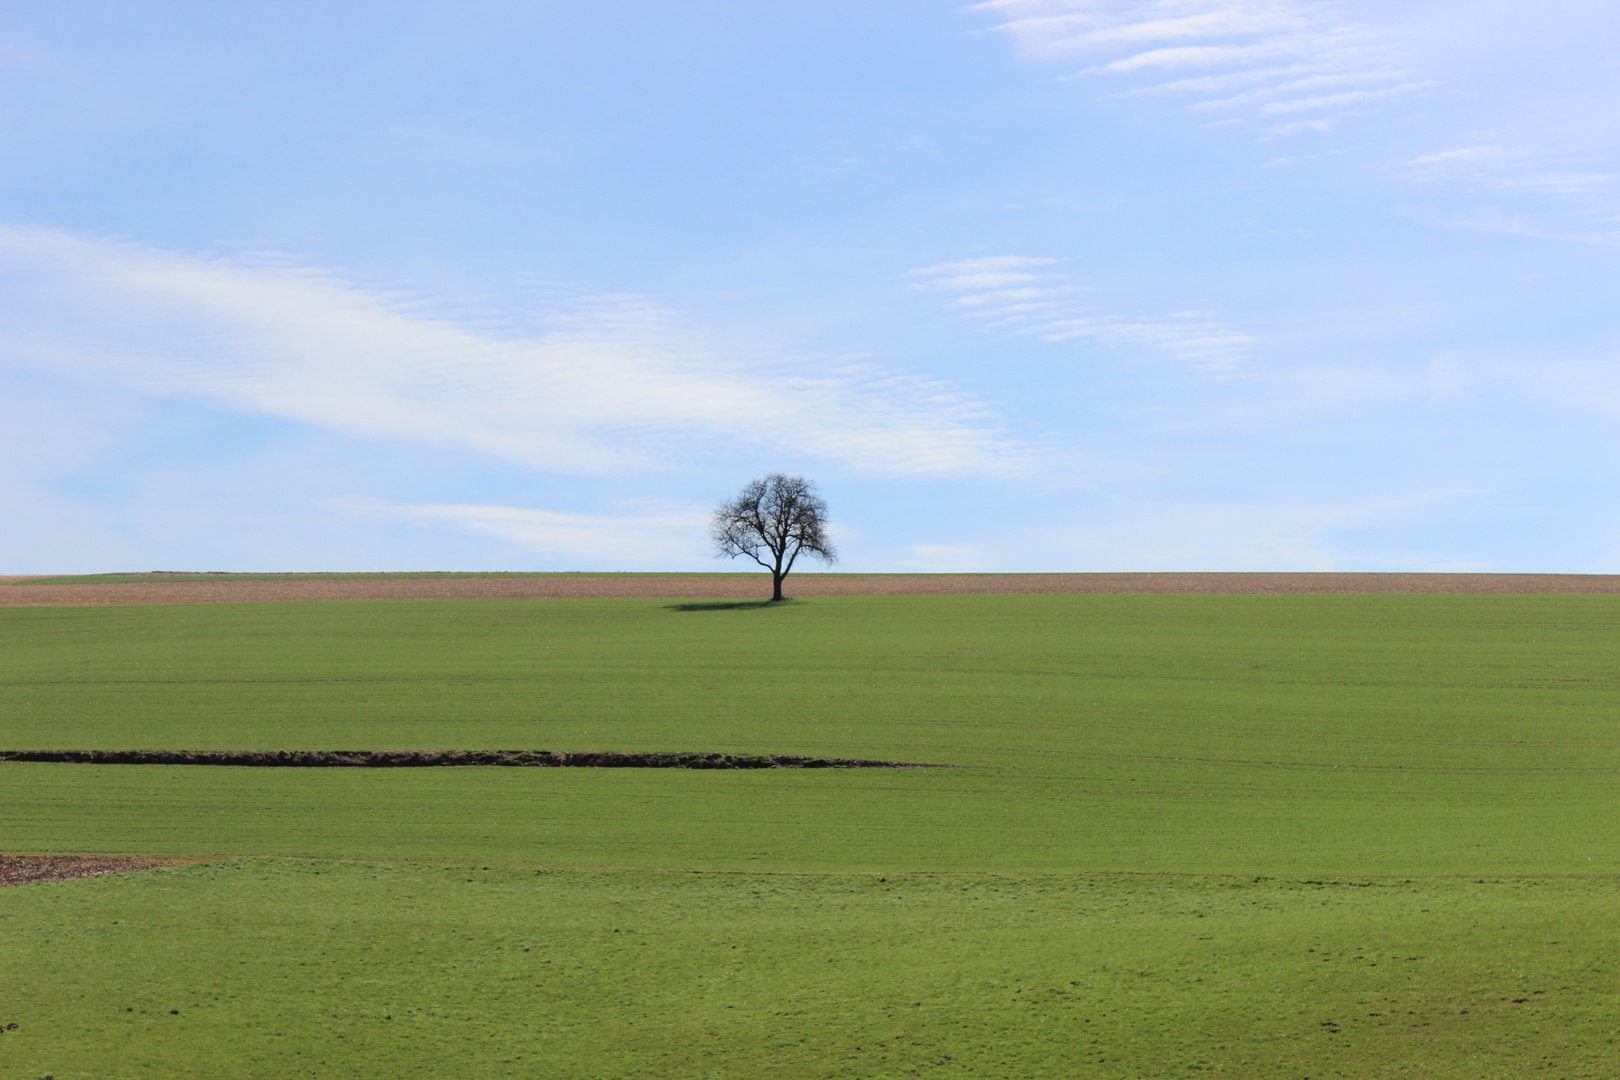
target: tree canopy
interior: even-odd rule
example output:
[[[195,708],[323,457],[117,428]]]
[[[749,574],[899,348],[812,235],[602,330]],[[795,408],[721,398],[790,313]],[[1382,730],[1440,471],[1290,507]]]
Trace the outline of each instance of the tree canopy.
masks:
[[[782,584],[800,554],[806,554],[829,563],[836,562],[836,552],[826,534],[827,506],[811,480],[774,473],[747,483],[737,496],[714,510],[712,532],[718,557],[748,556],[773,574],[773,601],[784,600]]]

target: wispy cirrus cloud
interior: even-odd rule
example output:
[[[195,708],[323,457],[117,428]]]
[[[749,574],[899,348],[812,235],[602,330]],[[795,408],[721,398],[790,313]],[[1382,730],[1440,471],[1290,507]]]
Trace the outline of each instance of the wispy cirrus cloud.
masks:
[[[1413,99],[1428,88],[1467,88],[1467,95],[1438,93],[1429,98],[1425,116],[1408,107],[1411,130],[1437,125],[1435,150],[1380,163],[1454,204],[1412,216],[1437,224],[1571,242],[1613,244],[1620,215],[1620,173],[1616,172],[1609,88],[1612,76],[1590,64],[1595,51],[1573,35],[1583,33],[1594,43],[1612,37],[1612,18],[1575,9],[1550,20],[1529,9],[1481,14],[1474,34],[1456,33],[1464,5],[1427,2],[1383,10],[1384,25],[1369,21],[1370,6],[1327,0],[987,0],[974,6],[1030,62],[1071,66],[1064,79],[1085,81],[1109,98],[1171,101],[1198,117],[1274,136],[1331,131],[1347,116]],[[1581,91],[1536,97],[1538,87],[1554,85],[1535,57],[1556,39],[1559,64],[1572,63]],[[1297,158],[1280,156],[1267,164],[1292,164]],[[1484,197],[1492,204],[1458,207]]]
[[[1189,109],[1220,119],[1236,120],[1277,133],[1328,129],[1339,116],[1389,98],[1405,96],[1432,84],[1406,62],[1395,42],[1377,28],[1345,19],[1337,5],[1296,0],[989,0],[974,7],[1001,17],[994,29],[1010,37],[1021,54],[1033,61],[1083,63],[1071,76],[1129,83],[1113,92],[1125,95],[1157,95],[1181,99]]]
[[[1422,219],[1452,227],[1564,242],[1620,247],[1620,173],[1613,172],[1613,158],[1532,150],[1491,143],[1452,147],[1417,156],[1405,163],[1408,174],[1422,186],[1447,193],[1453,203],[1465,199],[1474,204],[1421,214]]]
[[[1158,318],[1136,318],[1100,312],[1083,302],[1086,290],[1055,269],[1060,260],[1040,257],[998,256],[943,263],[908,271],[918,289],[951,295],[951,305],[989,327],[1054,343],[1087,340],[1107,347],[1149,349],[1166,353],[1203,371],[1231,373],[1245,361],[1256,338],[1222,325],[1212,313],[1193,311],[1173,312]]]
[[[566,514],[531,508],[494,505],[402,504],[367,498],[327,499],[327,508],[352,518],[405,523],[424,527],[443,526],[474,535],[491,537],[551,556],[630,565],[678,563],[705,548],[709,515],[703,507],[663,507],[636,513],[616,515]]]
[[[0,350],[5,361],[110,382],[155,395],[209,400],[229,408],[279,417],[365,438],[459,447],[545,470],[596,475],[675,467],[706,454],[743,448],[833,461],[857,471],[894,475],[986,474],[1018,468],[1021,449],[1002,432],[992,411],[947,382],[843,361],[758,362],[742,347],[727,349],[683,326],[679,318],[638,297],[594,297],[549,317],[540,331],[514,332],[434,309],[419,298],[392,294],[304,268],[183,255],[44,229],[0,228],[0,280],[7,284],[10,332]]]
[[[1529,194],[1590,199],[1612,198],[1620,188],[1620,173],[1595,170],[1576,161],[1560,160],[1546,153],[1533,153],[1526,150],[1511,150],[1499,145],[1477,145],[1443,150],[1415,157],[1407,163],[1415,176],[1424,181],[1449,180],[1467,182],[1482,188],[1513,194]]]
[[[1264,566],[1290,571],[1323,572],[1363,571],[1372,566],[1406,571],[1465,572],[1483,569],[1479,564],[1438,562],[1421,556],[1358,555],[1335,540],[1338,533],[1380,521],[1408,521],[1443,505],[1467,502],[1481,491],[1431,487],[1370,499],[1260,502],[1243,506],[1174,501],[1151,507],[1124,507],[1112,520],[1076,522],[1052,536],[1050,544],[1067,548],[1073,561],[1100,569],[1182,571],[1190,567],[1238,571]]]

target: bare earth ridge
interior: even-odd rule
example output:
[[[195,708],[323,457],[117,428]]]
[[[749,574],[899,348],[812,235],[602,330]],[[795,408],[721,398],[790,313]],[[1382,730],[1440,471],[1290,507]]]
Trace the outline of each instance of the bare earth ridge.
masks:
[[[757,574],[554,573],[470,575],[209,575],[175,574],[119,575],[116,581],[0,577],[0,607],[92,606],[409,599],[654,598],[659,599],[763,599],[770,594],[770,578]],[[1387,573],[1067,573],[1059,574],[795,574],[787,580],[789,595],[801,597],[904,595],[1075,594],[1260,595],[1421,594],[1620,594],[1620,575]]]
[[[20,885],[167,867],[198,860],[176,859],[158,859],[121,856],[33,855],[0,855],[0,886]]]

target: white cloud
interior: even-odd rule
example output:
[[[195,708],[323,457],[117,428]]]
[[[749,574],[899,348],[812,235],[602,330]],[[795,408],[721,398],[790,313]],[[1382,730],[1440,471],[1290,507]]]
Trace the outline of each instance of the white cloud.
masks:
[[[1612,201],[1620,187],[1620,174],[1579,167],[1584,163],[1544,151],[1509,150],[1500,145],[1477,145],[1444,150],[1417,156],[1407,163],[1416,178],[1424,182],[1453,181],[1494,192],[1580,198],[1597,202]]]
[[[908,549],[909,558],[905,562],[905,568],[910,571],[924,573],[968,573],[981,572],[987,564],[984,553],[976,547],[926,544],[915,545]]]
[[[407,505],[366,498],[328,499],[326,506],[344,515],[363,519],[404,522],[422,527],[440,525],[470,534],[497,538],[549,557],[589,560],[592,564],[619,563],[638,566],[665,565],[682,561],[706,547],[708,515],[701,507],[665,508],[654,512],[620,516],[564,514],[523,507],[468,505]]]
[[[1341,104],[1360,102],[1418,88],[1420,83],[1364,90],[1349,90],[1331,94],[1304,94],[1308,91],[1379,81],[1376,74],[1360,72],[1353,73],[1317,75],[1294,79],[1250,90],[1224,98],[1203,101],[1190,106],[1197,111],[1214,111],[1254,107],[1263,115],[1331,108]]]
[[[1047,266],[1057,263],[1057,259],[1048,257],[994,256],[942,263],[915,269],[911,273],[921,275],[944,275],[1020,269]]]
[[[1082,339],[1113,346],[1144,346],[1162,349],[1207,371],[1230,371],[1245,359],[1257,339],[1251,335],[1229,329],[1199,313],[1171,315],[1158,321],[1132,321],[1119,316],[1104,316],[1074,319],[1058,319],[1045,323],[1037,332],[1044,341],[1058,342]]]
[[[1050,551],[1064,551],[1067,565],[1099,571],[1299,571],[1320,572],[1372,570],[1438,571],[1442,568],[1421,557],[1350,556],[1335,544],[1334,537],[1339,530],[1407,520],[1434,507],[1480,493],[1460,490],[1430,490],[1386,499],[1336,503],[1283,503],[1240,505],[1166,504],[1080,524],[1059,533],[1034,537]]]
[[[1338,5],[1297,0],[991,0],[976,6],[1003,19],[994,28],[1011,38],[1020,54],[1034,61],[1048,62],[1082,58],[1093,62],[1075,75],[1119,79],[1133,76],[1139,82],[1119,92],[1183,95],[1194,110],[1230,109],[1275,133],[1329,125],[1328,119],[1311,125],[1269,125],[1266,117],[1306,111],[1322,112],[1331,117],[1380,99],[1408,95],[1432,83],[1413,78],[1389,34],[1341,17]],[[1356,83],[1364,89],[1328,94],[1312,92],[1315,87]],[[1165,79],[1164,74],[1202,69],[1211,74],[1189,78]],[[1246,93],[1223,99],[1209,97],[1239,86],[1251,87]]]
[[[1223,325],[1207,312],[1176,312],[1150,320],[1092,311],[1076,297],[1086,290],[1069,282],[1066,275],[1055,273],[974,272],[984,265],[1046,267],[1059,260],[1006,256],[960,263],[945,263],[910,271],[919,289],[961,293],[951,303],[990,327],[1055,343],[1088,340],[1107,347],[1147,348],[1165,352],[1206,372],[1232,372],[1245,361],[1256,338]]]
[[[967,292],[991,289],[1005,289],[1015,286],[1020,286],[1050,278],[1050,275],[1002,272],[960,274],[936,278],[928,282],[925,287],[938,290]]]
[[[1402,170],[1434,204],[1416,217],[1429,223],[1569,243],[1614,246],[1620,242],[1620,162],[1614,150],[1614,139],[1603,122],[1570,115],[1569,102],[1560,102],[1556,115],[1534,116],[1534,122],[1496,123],[1471,131],[1468,137],[1436,141],[1442,147],[1405,159]],[[1591,99],[1606,101],[1602,88],[1594,86]]]
[[[1432,223],[1588,244],[1613,245],[1620,216],[1620,176],[1614,151],[1612,65],[1600,44],[1614,36],[1613,5],[1571,4],[1547,10],[1499,4],[1487,11],[1450,0],[1400,4],[1319,0],[991,0],[975,8],[997,20],[992,27],[1030,62],[1070,65],[1063,79],[1082,81],[1112,99],[1175,101],[1209,123],[1276,137],[1332,133],[1350,115],[1407,104],[1402,123],[1363,147],[1399,145],[1426,127],[1440,148],[1421,154],[1397,151],[1406,175],[1449,206],[1413,216]],[[1491,205],[1466,206],[1484,196]]]
[[[1411,166],[1423,170],[1436,172],[1459,168],[1477,167],[1483,164],[1496,164],[1509,156],[1502,147],[1493,145],[1458,148],[1419,156],[1408,162]]]
[[[744,447],[838,462],[858,471],[895,475],[986,474],[1018,468],[1021,451],[999,431],[992,412],[946,382],[842,362],[762,363],[684,328],[676,317],[632,296],[584,300],[566,317],[554,314],[540,332],[502,332],[478,321],[434,311],[419,299],[394,295],[307,269],[180,255],[49,230],[0,227],[0,280],[9,296],[4,361],[134,388],[149,395],[201,399],[232,409],[280,417],[355,436],[470,449],[540,469],[583,475],[677,466],[692,456]]]

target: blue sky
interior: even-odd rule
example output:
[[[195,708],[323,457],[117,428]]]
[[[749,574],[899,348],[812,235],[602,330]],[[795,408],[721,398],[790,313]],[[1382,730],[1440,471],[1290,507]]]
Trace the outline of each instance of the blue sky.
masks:
[[[1620,6],[1599,3],[1048,0],[731,3],[11,2],[0,22],[0,507],[0,573],[138,570],[712,569],[706,513],[753,475],[782,470],[820,482],[848,571],[1322,570],[1620,572],[1620,109]]]

